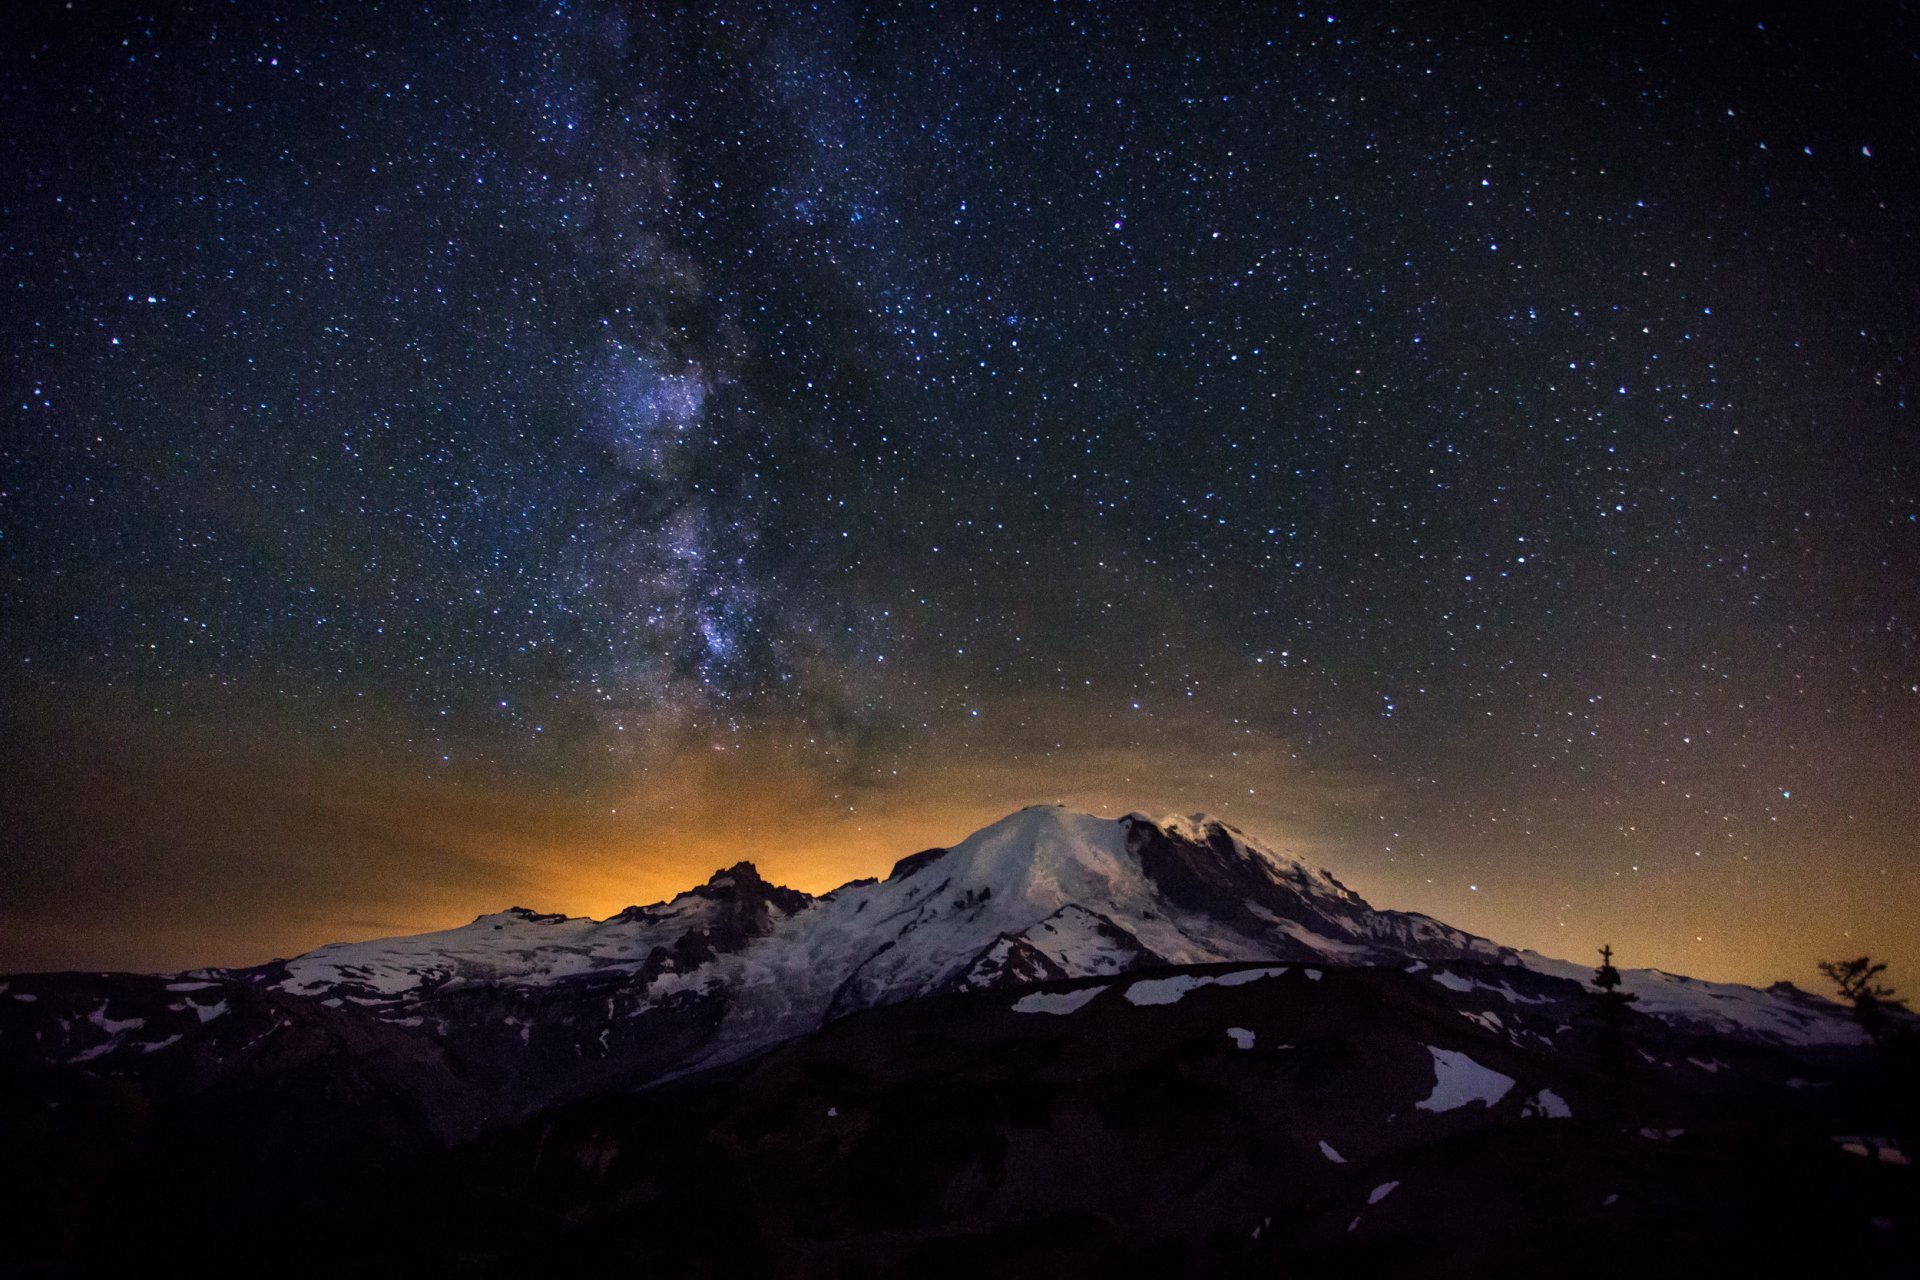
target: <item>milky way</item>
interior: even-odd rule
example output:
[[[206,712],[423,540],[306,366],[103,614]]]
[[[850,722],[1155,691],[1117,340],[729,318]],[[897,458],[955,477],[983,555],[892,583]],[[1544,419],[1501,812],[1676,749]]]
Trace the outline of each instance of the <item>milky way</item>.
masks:
[[[1629,961],[1758,980],[1851,948],[1920,965],[1913,763],[1920,758],[1920,510],[1913,433],[1916,27],[1892,6],[1695,15],[1624,6],[1451,18],[1403,7],[1178,16],[1122,6],[741,7],[506,4],[30,7],[3,57],[5,350],[11,403],[0,510],[14,831],[0,870],[5,962],[187,964],[456,919],[510,893],[600,912],[684,884],[741,849],[816,890],[1031,800],[1211,809],[1315,855],[1381,902],[1571,956],[1611,936]],[[96,923],[140,909],[149,936]]]

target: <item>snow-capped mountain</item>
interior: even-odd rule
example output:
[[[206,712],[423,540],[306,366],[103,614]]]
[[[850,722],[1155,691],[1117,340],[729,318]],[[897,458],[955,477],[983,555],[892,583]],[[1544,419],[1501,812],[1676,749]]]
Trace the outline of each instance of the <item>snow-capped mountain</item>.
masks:
[[[604,921],[540,914],[518,907],[445,932],[325,947],[288,962],[274,986],[294,994],[345,999],[369,1008],[404,1009],[462,985],[551,986],[587,976],[620,974],[657,1002],[724,985],[733,996],[732,1029],[745,1041],[784,1037],[848,1010],[954,990],[1119,972],[1148,966],[1267,959],[1315,959],[1343,964],[1511,955],[1488,942],[1421,916],[1374,910],[1335,879],[1206,816],[1156,821],[1135,812],[1115,821],[1050,805],[1021,810],[948,849],[932,849],[902,859],[884,881],[857,881],[817,898],[769,885],[744,861],[663,905],[630,908]]]
[[[431,1025],[441,1034],[461,1035],[459,1010],[480,992],[509,993],[502,1020],[526,1046],[544,1032],[538,1008],[583,995],[600,1003],[593,1037],[566,1050],[591,1056],[651,1060],[667,1023],[699,1025],[699,1041],[676,1062],[653,1064],[664,1076],[710,1066],[810,1031],[853,1010],[948,992],[1117,973],[1157,966],[1282,959],[1351,963],[1512,959],[1511,952],[1425,917],[1375,910],[1332,877],[1205,815],[1156,821],[1136,813],[1114,820],[1049,805],[1021,810],[947,849],[931,849],[902,859],[884,881],[857,881],[817,898],[769,885],[744,861],[664,904],[630,908],[602,922],[510,909],[440,933],[323,947],[262,975],[273,990],[363,1010],[382,1021]]]
[[[630,908],[602,921],[511,908],[444,932],[325,946],[290,960],[247,970],[197,971],[168,982],[124,976],[39,992],[37,980],[17,980],[0,1013],[29,1024],[39,1053],[70,1064],[191,1052],[223,1072],[282,1025],[323,1026],[406,1072],[446,1076],[417,1090],[448,1132],[468,1131],[597,1088],[638,1086],[726,1063],[811,1032],[853,1011],[943,994],[1176,966],[1273,961],[1416,968],[1447,989],[1539,1003],[1579,995],[1586,968],[1511,950],[1421,915],[1375,909],[1331,876],[1214,818],[1101,817],[1049,805],[1021,810],[953,845],[903,857],[885,880],[859,880],[817,897],[769,884],[745,861],[665,903]],[[1644,1012],[1706,1030],[1784,1044],[1856,1043],[1861,1033],[1838,1007],[1787,988],[1764,992],[1640,970],[1627,976]]]
[[[271,984],[288,993],[354,1003],[387,1018],[408,1018],[469,987],[548,988],[617,978],[612,1013],[703,1002],[723,993],[716,1035],[687,1065],[703,1065],[808,1031],[848,1011],[954,991],[1212,962],[1282,960],[1366,965],[1455,960],[1514,965],[1581,983],[1585,967],[1514,951],[1421,915],[1375,909],[1330,875],[1204,814],[1155,820],[1135,811],[1115,820],[1051,805],[1018,811],[950,847],[903,857],[884,881],[857,881],[817,898],[769,885],[744,861],[667,903],[628,909],[602,922],[512,909],[445,932],[324,947],[288,962]],[[1629,985],[1651,1013],[1789,1041],[1857,1040],[1856,1026],[1827,1002],[1641,970]]]

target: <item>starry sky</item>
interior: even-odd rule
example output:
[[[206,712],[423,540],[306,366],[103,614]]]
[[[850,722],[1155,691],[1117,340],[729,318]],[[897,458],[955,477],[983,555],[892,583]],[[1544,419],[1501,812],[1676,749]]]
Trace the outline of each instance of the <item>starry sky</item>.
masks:
[[[1,967],[165,967],[258,961],[335,940],[453,925],[510,903],[599,915],[666,896],[745,856],[772,878],[817,892],[1038,800],[1118,812],[1210,810],[1327,867],[1371,900],[1573,959],[1611,940],[1623,964],[1817,987],[1816,959],[1869,952],[1920,983],[1920,460],[1911,401],[1920,332],[1920,22],[1903,6],[1558,5],[1241,7],[1084,4],[732,5],[21,0],[0,53],[0,319],[8,423],[0,447]]]

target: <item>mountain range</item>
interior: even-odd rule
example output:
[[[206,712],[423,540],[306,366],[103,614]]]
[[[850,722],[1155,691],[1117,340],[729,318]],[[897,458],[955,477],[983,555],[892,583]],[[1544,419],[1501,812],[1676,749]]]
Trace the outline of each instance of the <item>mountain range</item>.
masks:
[[[280,1233],[325,1237],[276,1270],[374,1266],[412,1273],[497,1274],[556,1260],[662,1275],[1131,1274],[1353,1273],[1421,1257],[1423,1271],[1466,1275],[1553,1259],[1559,1273],[1698,1266],[1751,1255],[1756,1267],[1808,1248],[1872,1274],[1906,1274],[1913,1254],[1912,1094],[1846,1009],[1782,983],[1764,990],[1627,970],[1628,1007],[1597,1001],[1587,967],[1505,947],[1421,915],[1373,908],[1333,877],[1214,818],[1097,817],[1040,805],[818,897],[769,884],[744,860],[675,898],[596,921],[514,907],[440,933],[330,945],[283,962],[169,975],[39,974],[0,978],[0,1200],[17,1215],[0,1274],[108,1274],[168,1256],[222,1272]]]

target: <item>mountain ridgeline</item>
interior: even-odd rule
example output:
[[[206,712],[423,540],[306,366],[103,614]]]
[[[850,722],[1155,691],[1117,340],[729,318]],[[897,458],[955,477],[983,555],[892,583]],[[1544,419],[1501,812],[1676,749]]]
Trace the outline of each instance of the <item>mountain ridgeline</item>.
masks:
[[[0,979],[0,1086],[7,1094],[0,1197],[20,1216],[11,1263],[43,1274],[106,1274],[153,1258],[111,1241],[172,1239],[210,1213],[195,1186],[251,1207],[259,1230],[293,1230],[319,1213],[337,1226],[310,1262],[487,1275],[555,1258],[606,1266],[647,1259],[641,1274],[945,1274],[942,1268],[1109,1273],[1155,1257],[1161,1274],[1211,1275],[1458,1255],[1457,1274],[1524,1261],[1562,1235],[1663,1243],[1680,1259],[1725,1256],[1725,1231],[1693,1236],[1686,1215],[1634,1199],[1634,1179],[1655,1176],[1732,1220],[1753,1213],[1773,1224],[1741,1240],[1769,1258],[1805,1240],[1845,1236],[1864,1267],[1895,1266],[1913,1225],[1904,1212],[1857,1212],[1911,1190],[1902,1105],[1846,1011],[1784,984],[1765,990],[1630,970],[1631,1019],[1598,1017],[1586,967],[1513,950],[1421,915],[1375,909],[1329,875],[1212,818],[1103,818],[1047,805],[1019,811],[958,843],[901,858],[889,875],[813,896],[770,884],[745,860],[672,899],[595,921],[513,907],[445,932],[331,946],[259,967],[167,975],[37,974]],[[229,1230],[191,1259],[215,1272],[256,1234]],[[1456,1201],[1462,1175],[1487,1175],[1472,1213]],[[1524,1188],[1515,1170],[1543,1160],[1554,1175]],[[1778,1218],[1758,1170],[1797,1207]],[[720,1205],[746,1223],[703,1234]],[[1632,1259],[1597,1242],[1582,1259]]]

